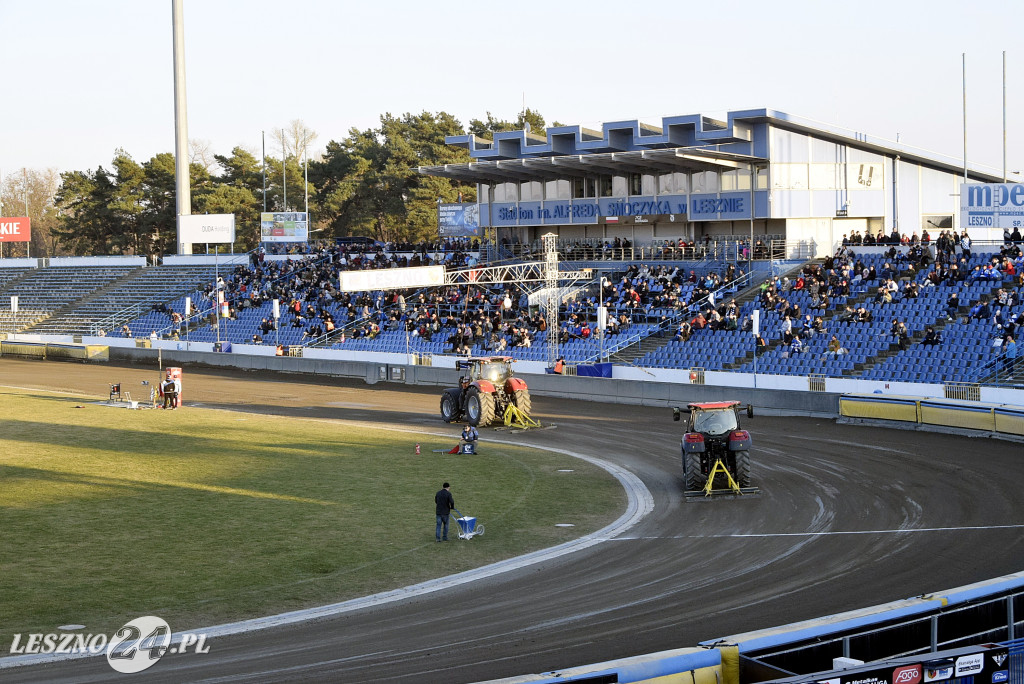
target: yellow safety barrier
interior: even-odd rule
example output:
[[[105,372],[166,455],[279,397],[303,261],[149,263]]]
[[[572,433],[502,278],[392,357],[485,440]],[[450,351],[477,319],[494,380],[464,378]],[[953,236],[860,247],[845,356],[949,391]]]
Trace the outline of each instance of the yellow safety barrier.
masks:
[[[0,355],[23,356],[49,360],[74,360],[88,362],[109,362],[109,346],[102,345],[67,344],[35,342],[24,342],[4,340],[0,344]]]
[[[921,423],[925,424],[947,426],[987,431],[995,431],[995,422],[993,414],[993,407],[981,405],[977,406],[970,406],[929,401],[920,401]]]
[[[863,395],[845,395],[840,398],[840,415],[845,417],[877,419],[902,421],[915,423],[919,421],[919,398],[899,396]]]
[[[905,422],[921,425],[941,426],[1024,436],[1024,407],[958,400],[886,395],[842,395],[840,399],[840,417]]]
[[[1018,435],[1024,435],[1024,409],[1019,409],[1006,407],[994,408],[995,427],[998,432],[1002,433]]]

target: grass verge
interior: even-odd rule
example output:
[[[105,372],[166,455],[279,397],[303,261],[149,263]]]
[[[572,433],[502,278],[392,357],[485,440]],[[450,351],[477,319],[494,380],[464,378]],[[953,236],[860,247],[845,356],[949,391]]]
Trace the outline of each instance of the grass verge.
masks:
[[[129,411],[85,403],[88,399],[0,388],[6,419],[0,432],[0,609],[0,633],[48,631],[71,622],[109,633],[142,614],[163,616],[176,631],[349,599],[476,567],[568,540],[603,527],[621,513],[625,498],[620,486],[609,474],[585,462],[551,452],[485,443],[476,457],[415,452],[414,444],[438,439],[335,422],[198,409]],[[467,541],[434,544],[433,495],[444,480],[451,481],[457,507],[486,525],[486,534]]]

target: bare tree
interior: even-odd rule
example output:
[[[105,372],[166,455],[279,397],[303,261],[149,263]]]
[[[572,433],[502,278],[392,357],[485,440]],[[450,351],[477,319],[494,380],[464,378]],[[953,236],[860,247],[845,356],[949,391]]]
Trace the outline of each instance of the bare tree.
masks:
[[[291,122],[288,127],[272,130],[272,138],[277,142],[279,149],[282,149],[284,158],[291,157],[302,160],[304,150],[307,156],[312,156],[312,150],[309,149],[318,136],[316,132],[309,128],[300,120],[296,119]]]
[[[192,138],[188,140],[189,149],[190,164],[198,164],[205,168],[207,172],[212,172],[211,170],[215,163],[214,154],[212,150],[212,145],[209,140]]]
[[[9,216],[28,216],[31,220],[31,256],[54,256],[57,251],[57,239],[52,231],[58,225],[58,213],[53,201],[61,181],[60,174],[55,167],[42,170],[24,169],[10,173],[4,178],[0,178],[0,215]],[[28,243],[11,243],[6,250],[8,256],[18,254],[29,255]]]

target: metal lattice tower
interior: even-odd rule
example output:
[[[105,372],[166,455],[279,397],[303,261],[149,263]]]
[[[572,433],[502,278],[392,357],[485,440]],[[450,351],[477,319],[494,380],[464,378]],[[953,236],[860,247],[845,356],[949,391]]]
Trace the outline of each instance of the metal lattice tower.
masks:
[[[557,245],[557,235],[550,233],[542,236],[545,259],[544,277],[547,297],[546,308],[548,366],[553,368],[559,356],[559,328],[558,321],[559,299],[558,281],[559,275]]]

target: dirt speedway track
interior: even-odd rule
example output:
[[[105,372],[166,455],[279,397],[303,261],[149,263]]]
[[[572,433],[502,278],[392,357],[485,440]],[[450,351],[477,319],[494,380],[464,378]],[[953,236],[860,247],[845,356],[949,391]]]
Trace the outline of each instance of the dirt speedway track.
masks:
[[[559,428],[514,436],[517,441],[575,451],[616,463],[639,477],[653,495],[654,511],[625,533],[570,555],[453,588],[311,622],[211,640],[209,655],[169,656],[131,680],[169,682],[467,682],[546,671],[697,644],[704,640],[943,590],[1024,569],[1024,448],[1018,443],[835,424],[823,419],[760,417],[746,423],[753,435],[753,475],[764,494],[752,500],[684,503],[678,450],[681,428],[667,408],[629,407],[534,397],[534,413]],[[437,431],[439,391],[401,386],[185,369],[185,402],[250,411],[385,423]],[[104,396],[111,381],[133,386],[156,376],[156,370],[0,359],[0,385],[81,391]],[[103,657],[0,671],[2,682],[97,682],[121,679]],[[508,439],[502,433],[484,432],[485,438]]]

